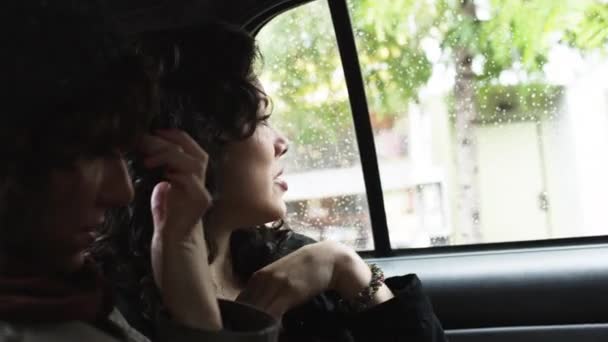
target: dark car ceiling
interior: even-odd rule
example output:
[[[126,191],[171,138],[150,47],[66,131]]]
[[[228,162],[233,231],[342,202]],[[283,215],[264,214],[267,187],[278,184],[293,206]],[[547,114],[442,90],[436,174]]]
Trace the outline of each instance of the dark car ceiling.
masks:
[[[123,29],[128,32],[154,31],[189,26],[210,20],[222,20],[245,28],[251,31],[255,31],[264,23],[280,12],[312,0],[103,0],[107,8]]]

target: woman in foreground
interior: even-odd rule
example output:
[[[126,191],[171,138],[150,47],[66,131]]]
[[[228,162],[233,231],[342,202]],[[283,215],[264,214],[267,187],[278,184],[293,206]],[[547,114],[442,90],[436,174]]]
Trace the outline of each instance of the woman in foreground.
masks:
[[[281,226],[287,210],[282,196],[289,189],[282,177],[283,169],[281,157],[288,152],[288,139],[270,125],[268,99],[252,68],[256,53],[254,39],[241,31],[219,25],[208,25],[201,28],[185,30],[154,40],[154,53],[165,56],[165,61],[178,61],[167,66],[168,71],[161,83],[164,108],[160,125],[182,129],[189,133],[209,155],[209,170],[205,183],[214,201],[208,211],[202,213],[212,275],[218,297],[250,304],[282,320],[282,341],[445,341],[444,333],[415,274],[385,280],[379,268],[365,263],[352,249],[334,242],[316,242]],[[113,277],[123,295],[126,318],[152,337],[156,334],[156,316],[163,306],[155,288],[147,257],[153,237],[152,220],[149,216],[149,202],[145,200],[161,175],[140,167],[135,161],[133,175],[136,180],[136,199],[128,212],[115,213],[115,224],[104,231],[96,247],[105,269],[114,270]],[[128,245],[119,242],[130,240]]]

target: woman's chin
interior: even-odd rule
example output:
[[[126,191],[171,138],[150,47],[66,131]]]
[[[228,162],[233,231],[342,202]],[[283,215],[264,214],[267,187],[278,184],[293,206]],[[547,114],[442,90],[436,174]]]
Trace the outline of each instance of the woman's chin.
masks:
[[[230,227],[238,227],[238,229],[253,227],[270,224],[274,222],[285,218],[287,210],[286,205],[282,200],[268,203],[259,202],[254,206],[234,206],[229,210],[215,211],[215,215],[212,220],[220,222],[230,222]]]
[[[267,209],[264,213],[264,215],[260,215],[260,217],[256,220],[257,224],[252,224],[252,226],[267,225],[277,221],[285,218],[286,214],[286,206],[283,202],[282,204]]]

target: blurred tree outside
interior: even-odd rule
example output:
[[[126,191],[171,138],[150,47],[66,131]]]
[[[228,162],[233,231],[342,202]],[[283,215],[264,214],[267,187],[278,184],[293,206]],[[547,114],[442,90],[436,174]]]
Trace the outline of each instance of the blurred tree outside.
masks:
[[[427,84],[437,64],[453,70],[453,79],[445,79],[446,84],[452,84],[451,115],[455,135],[460,223],[464,238],[475,242],[480,238],[479,223],[483,218],[479,211],[475,180],[477,167],[474,125],[498,119],[507,121],[520,120],[510,108],[515,104],[534,108],[535,102],[552,103],[560,89],[546,81],[544,70],[550,49],[558,43],[583,51],[605,48],[608,36],[608,4],[598,0],[425,0],[351,0],[349,4],[372,120],[376,122],[407,116],[408,104],[417,101],[420,89]],[[262,79],[272,95],[278,124],[301,150],[296,153],[308,156],[298,162],[298,170],[351,166],[358,158],[355,143],[347,133],[352,124],[343,73],[326,1],[319,0],[278,16],[258,36],[260,49],[263,55]],[[516,81],[506,85],[502,80],[507,73],[516,76]]]

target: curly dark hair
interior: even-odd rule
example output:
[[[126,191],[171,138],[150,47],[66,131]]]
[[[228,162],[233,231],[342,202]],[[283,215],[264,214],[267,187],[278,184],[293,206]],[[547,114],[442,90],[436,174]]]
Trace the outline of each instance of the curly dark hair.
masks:
[[[101,14],[103,9],[92,2],[59,0],[55,1],[10,1],[3,3],[0,18],[0,34],[2,45],[0,52],[3,86],[1,91],[2,105],[0,132],[0,152],[5,160],[0,171],[0,245],[3,252],[20,249],[32,232],[26,227],[34,227],[44,204],[45,188],[52,169],[67,167],[79,158],[104,156],[118,149],[128,148],[147,127],[152,117],[158,110],[157,77],[158,69],[123,37],[118,34]]]
[[[160,58],[164,67],[161,83],[161,113],[154,125],[182,129],[195,139],[209,155],[209,163],[206,185],[213,196],[217,190],[217,162],[226,143],[246,139],[252,135],[260,119],[258,110],[268,98],[257,85],[257,78],[254,72],[254,63],[259,56],[254,38],[241,29],[216,22],[197,27],[162,33],[148,33],[141,38],[142,44],[149,53]],[[112,212],[92,251],[105,272],[116,285],[126,308],[123,312],[132,325],[150,336],[154,336],[154,322],[163,304],[153,279],[150,258],[150,249],[153,227],[150,204],[150,199],[153,188],[162,178],[160,172],[151,172],[142,167],[137,159],[133,159],[130,164],[135,186],[135,199],[129,207]],[[231,250],[250,251],[245,246],[256,249],[258,240],[237,234],[231,242]],[[248,262],[234,262],[235,273],[243,279],[247,279],[256,267]],[[278,221],[272,229],[263,229],[269,234],[275,234],[283,223]],[[214,258],[215,248],[208,240],[210,262]],[[255,258],[264,262],[264,258]]]

